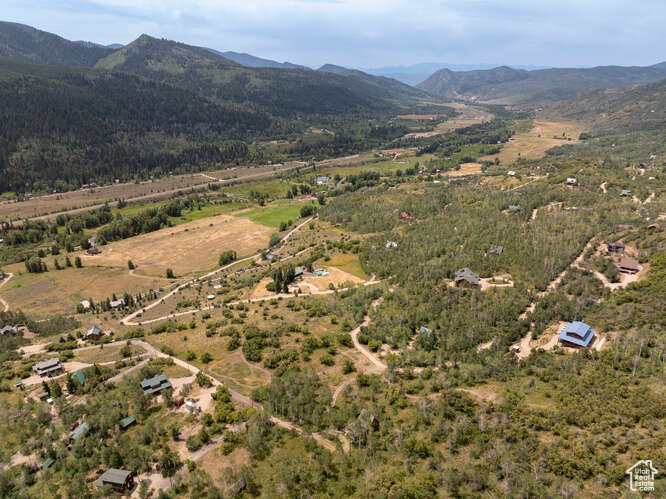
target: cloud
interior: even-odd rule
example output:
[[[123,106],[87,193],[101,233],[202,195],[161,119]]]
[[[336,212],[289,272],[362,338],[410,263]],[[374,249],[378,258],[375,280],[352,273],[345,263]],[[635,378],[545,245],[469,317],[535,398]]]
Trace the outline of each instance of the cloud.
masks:
[[[326,62],[365,67],[389,64],[409,64],[428,60],[456,63],[498,63],[548,65],[647,64],[659,61],[664,44],[663,24],[666,19],[666,5],[660,0],[623,1],[521,0],[400,0],[82,0],[64,0],[56,3],[48,0],[32,0],[28,9],[23,0],[3,0],[5,10],[12,19],[60,34],[71,39],[87,39],[105,43],[130,41],[143,32],[162,37],[223,50],[243,51],[266,57],[314,65]]]

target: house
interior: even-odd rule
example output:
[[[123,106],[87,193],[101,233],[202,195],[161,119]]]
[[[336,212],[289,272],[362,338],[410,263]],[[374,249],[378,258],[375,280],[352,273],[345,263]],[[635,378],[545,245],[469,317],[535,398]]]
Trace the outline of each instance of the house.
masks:
[[[93,325],[85,334],[82,339],[85,341],[91,340],[96,341],[100,339],[103,335],[102,331],[97,325]]]
[[[15,335],[19,334],[20,330],[18,326],[12,325],[6,325],[0,329],[0,335],[4,336],[7,335]]]
[[[410,215],[404,211],[400,213],[400,218],[403,219],[409,219],[410,217]]]
[[[124,298],[120,298],[120,299],[110,301],[109,304],[109,306],[113,309],[125,306],[125,302]]]
[[[73,374],[72,374],[71,378],[77,381],[82,386],[86,385],[85,384],[85,376],[83,372],[82,371],[78,371]]]
[[[516,175],[516,172],[512,170],[511,170],[507,172],[507,175],[513,177]]]
[[[520,346],[518,345],[514,345],[510,348],[510,352],[511,351],[516,354],[520,353]]]
[[[100,251],[96,246],[93,246],[87,250],[86,253],[89,255],[96,255],[101,253],[101,249]]]
[[[489,253],[492,254],[501,255],[503,252],[503,246],[497,245],[491,245],[490,248]]]
[[[214,300],[215,299],[215,295],[210,294],[208,295],[207,296],[207,300],[210,301]]]
[[[53,358],[44,360],[37,363],[31,368],[38,375],[43,377],[48,376],[52,376],[63,371],[63,367],[60,362],[58,358]]]
[[[91,308],[91,304],[89,300],[82,300],[80,303],[84,310],[88,310]]]
[[[299,268],[298,268],[294,270],[294,277],[295,279],[299,278],[303,276],[303,269]]]
[[[69,437],[70,441],[75,441],[83,437],[89,432],[90,428],[89,424],[86,422],[84,422],[81,424],[71,433]]]
[[[454,281],[457,286],[462,286],[466,285],[477,286],[479,285],[479,275],[472,272],[469,268],[465,267],[465,268],[458,270],[455,274]]]
[[[635,274],[640,271],[640,267],[639,263],[635,259],[627,257],[622,257],[620,262],[617,266],[619,271],[630,274]]]
[[[103,473],[96,482],[97,487],[101,488],[106,485],[110,485],[115,491],[121,492],[130,489],[134,486],[134,473],[128,470],[124,470],[112,468]]]
[[[143,390],[144,394],[154,394],[158,393],[162,390],[172,387],[171,383],[167,376],[163,374],[159,374],[152,378],[144,379],[140,384]]]
[[[23,384],[22,380],[18,380],[14,382],[13,387],[19,389],[23,389]]]
[[[315,181],[317,185],[324,185],[328,184],[329,180],[329,177],[327,176],[318,176],[320,177],[316,177]]]
[[[265,258],[266,260],[271,261],[278,257],[273,253],[269,252],[270,253],[266,253]]]
[[[514,213],[520,212],[522,209],[520,205],[509,205],[508,208],[509,212]]]
[[[612,242],[607,244],[607,248],[609,253],[620,253],[624,252],[625,248],[625,244],[618,242]]]
[[[595,337],[595,332],[591,329],[589,325],[579,321],[575,321],[570,323],[562,329],[558,338],[559,343],[565,346],[577,348],[585,348],[589,346]]]
[[[627,197],[632,195],[632,194],[631,190],[626,189],[622,189],[621,192],[621,196],[623,197]]]
[[[653,231],[657,229],[658,229],[658,224],[652,224],[647,227],[648,232],[649,231]]]
[[[566,179],[566,185],[573,186],[577,186],[578,184],[577,179],[572,177],[570,177]]]
[[[55,463],[55,459],[53,458],[47,458],[42,465],[41,470],[45,470],[49,468]]]
[[[320,269],[322,268],[318,269],[315,269],[313,273],[318,277],[324,277],[329,275],[329,272],[324,269]]]
[[[395,248],[398,246],[397,242],[393,241],[391,241],[387,240],[385,246],[387,249],[391,248]]]
[[[128,416],[124,418],[119,422],[120,429],[124,430],[136,423],[136,418],[133,416]]]

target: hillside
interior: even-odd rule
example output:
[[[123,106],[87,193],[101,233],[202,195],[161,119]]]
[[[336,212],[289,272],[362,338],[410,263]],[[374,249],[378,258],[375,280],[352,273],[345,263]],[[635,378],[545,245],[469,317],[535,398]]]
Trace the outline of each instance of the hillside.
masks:
[[[296,69],[295,68],[306,69],[308,68],[288,62],[281,63],[273,60],[257,57],[246,53],[240,53],[231,51],[221,52],[214,49],[207,48],[207,50],[233,61],[243,66],[248,67],[260,68],[264,67],[269,68]]]
[[[56,186],[60,189],[75,188],[92,180],[110,181],[116,178],[145,178],[149,174],[162,175],[173,171],[199,169],[240,158],[249,159],[247,146],[231,139],[245,139],[270,127],[272,122],[268,115],[231,104],[214,103],[188,90],[120,73],[110,73],[86,68],[72,69],[37,66],[0,59],[0,190],[33,191]]]
[[[608,66],[580,69],[557,68],[528,71],[502,67],[486,70],[456,72],[446,69],[439,70],[417,87],[440,97],[474,99],[486,101],[497,100],[512,104],[565,99],[573,97],[582,92],[598,89],[620,87],[640,83],[648,83],[666,77],[666,62],[648,67],[630,67]]]
[[[354,112],[373,112],[389,110],[395,105],[395,101],[410,99],[423,94],[399,82],[369,76],[358,72],[339,74],[299,69],[259,68],[247,68],[208,50],[171,41],[156,39],[143,34],[137,40],[99,61],[95,67],[111,70],[127,72],[189,89],[209,98],[257,107],[276,116],[292,117],[300,113],[311,115],[340,114]]]
[[[60,66],[93,66],[100,59],[112,53],[113,49],[90,43],[70,41],[56,35],[33,28],[25,25],[0,21],[0,57],[38,64]]]

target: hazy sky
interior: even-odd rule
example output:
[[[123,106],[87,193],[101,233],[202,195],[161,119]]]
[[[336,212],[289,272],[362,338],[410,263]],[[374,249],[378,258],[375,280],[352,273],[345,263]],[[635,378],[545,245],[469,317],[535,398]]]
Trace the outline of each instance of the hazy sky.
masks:
[[[1,19],[23,23],[75,40],[87,40],[107,44],[115,42],[128,43],[142,33],[222,50],[245,52],[264,57],[314,66],[327,62],[348,66],[365,67],[426,62],[445,62],[455,64],[493,63],[552,66],[589,66],[605,64],[648,65],[666,60],[666,0],[281,0],[1,0]]]

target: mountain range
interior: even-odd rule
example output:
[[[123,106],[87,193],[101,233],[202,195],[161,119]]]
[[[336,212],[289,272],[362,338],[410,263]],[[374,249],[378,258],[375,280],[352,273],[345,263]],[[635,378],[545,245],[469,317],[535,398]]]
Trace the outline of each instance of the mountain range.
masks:
[[[666,77],[666,62],[651,66],[641,67],[602,66],[591,68],[556,68],[528,71],[504,66],[488,70],[481,70],[456,72],[442,68],[416,87],[442,98],[450,98],[500,102],[510,104],[520,104],[559,100],[574,97],[580,93],[597,89],[614,88],[640,83],[649,83]]]

